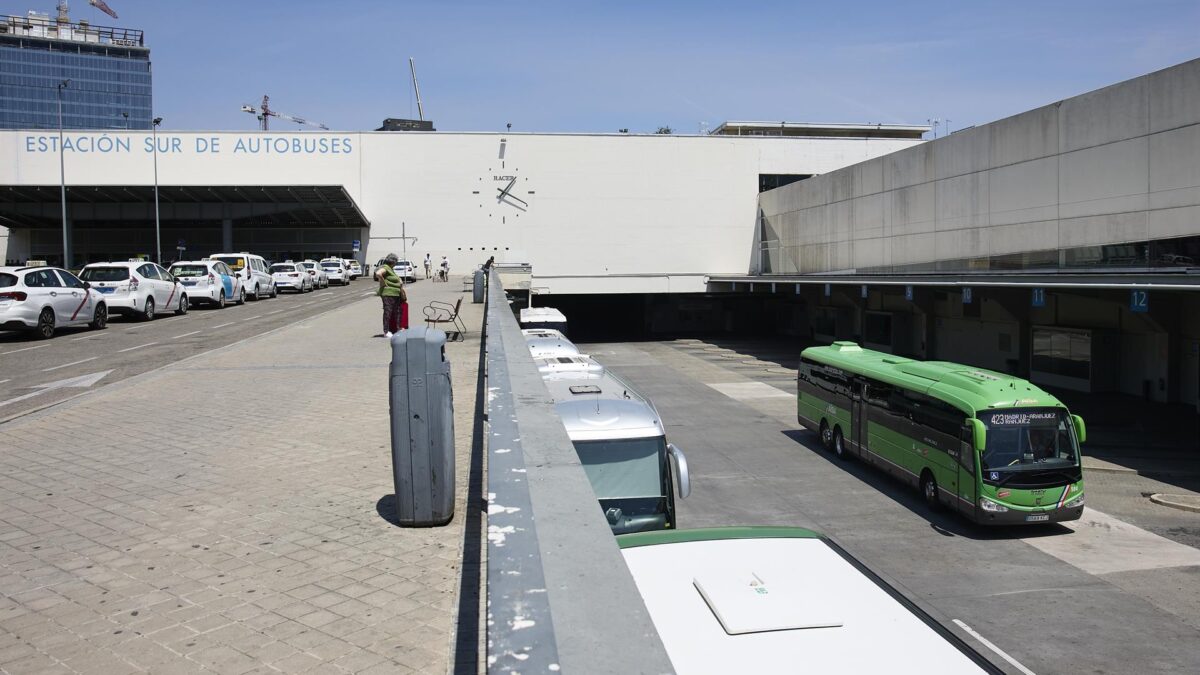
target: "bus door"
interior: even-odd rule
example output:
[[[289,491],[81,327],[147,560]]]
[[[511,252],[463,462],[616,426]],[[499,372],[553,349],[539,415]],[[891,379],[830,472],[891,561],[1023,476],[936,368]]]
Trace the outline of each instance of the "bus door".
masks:
[[[867,445],[867,418],[865,404],[866,384],[860,380],[853,380],[851,384],[851,440],[857,454],[860,458],[866,455]]]
[[[969,425],[964,425],[961,432],[958,458],[958,475],[956,509],[968,515],[973,517],[978,500],[976,470],[977,463],[973,440],[973,428]]]

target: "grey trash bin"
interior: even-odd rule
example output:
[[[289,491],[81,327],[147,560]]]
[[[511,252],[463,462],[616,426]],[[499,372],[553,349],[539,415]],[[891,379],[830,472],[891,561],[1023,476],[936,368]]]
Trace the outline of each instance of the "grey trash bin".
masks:
[[[454,510],[455,460],[451,375],[451,365],[445,356],[446,333],[440,330],[417,327],[396,334],[391,340],[392,356],[390,371],[391,452],[398,522],[405,526],[426,526],[443,525],[452,519]]]
[[[485,271],[482,269],[477,269],[474,271],[473,286],[473,304],[482,304],[484,301],[485,285]]]

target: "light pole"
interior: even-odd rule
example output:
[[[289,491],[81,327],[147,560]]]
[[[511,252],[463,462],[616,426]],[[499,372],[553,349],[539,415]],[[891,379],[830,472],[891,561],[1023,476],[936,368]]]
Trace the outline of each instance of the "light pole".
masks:
[[[57,88],[58,121],[59,131],[60,178],[63,244],[63,269],[69,268],[70,264],[66,197],[65,180],[65,161],[63,121],[62,111],[63,91],[70,83],[71,79],[64,79],[58,83]]]
[[[153,155],[154,173],[154,192],[155,214],[156,254],[155,262],[161,265],[161,244],[160,221],[158,181],[157,160],[157,141],[156,132],[158,127],[162,121],[162,117],[155,117],[152,122]]]

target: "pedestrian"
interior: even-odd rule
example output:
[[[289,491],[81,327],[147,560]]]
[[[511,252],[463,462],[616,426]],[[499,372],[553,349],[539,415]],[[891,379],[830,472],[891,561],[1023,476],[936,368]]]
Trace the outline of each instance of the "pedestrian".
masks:
[[[424,260],[425,277],[428,281],[431,277],[432,263],[431,255],[427,253]]]
[[[391,338],[397,331],[408,329],[408,313],[407,296],[403,281],[395,272],[394,267],[398,262],[398,257],[394,254],[388,254],[374,274],[379,284],[377,294],[382,298],[383,308],[383,326],[385,338]]]
[[[449,268],[449,264],[447,256],[443,255],[439,266],[441,279],[444,283],[448,281]]]
[[[483,266],[484,273],[490,272],[493,267],[495,263],[495,259],[492,255],[485,263]]]

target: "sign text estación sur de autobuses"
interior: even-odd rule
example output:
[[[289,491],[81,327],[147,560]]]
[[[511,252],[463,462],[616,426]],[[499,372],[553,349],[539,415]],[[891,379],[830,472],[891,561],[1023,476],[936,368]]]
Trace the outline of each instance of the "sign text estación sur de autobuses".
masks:
[[[161,134],[157,137],[158,154],[243,154],[266,155],[337,155],[353,153],[352,139],[347,136],[332,136],[303,134],[281,135],[250,135],[233,137],[211,136],[180,136]],[[149,154],[154,152],[154,140],[151,135],[140,138],[117,134],[69,133],[63,135],[62,147],[65,152],[74,153],[121,154],[139,152]],[[31,134],[24,137],[24,150],[28,153],[59,153],[58,134],[49,135]]]

